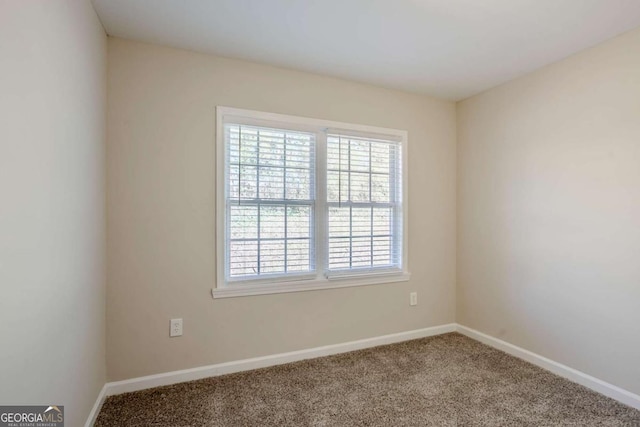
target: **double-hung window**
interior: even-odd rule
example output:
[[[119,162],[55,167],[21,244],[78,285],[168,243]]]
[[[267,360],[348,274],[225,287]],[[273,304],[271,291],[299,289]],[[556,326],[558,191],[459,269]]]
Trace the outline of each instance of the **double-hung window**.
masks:
[[[407,133],[403,131],[222,107],[217,108],[217,260],[218,278],[213,297],[252,295],[393,282],[408,280],[406,228],[406,153]]]

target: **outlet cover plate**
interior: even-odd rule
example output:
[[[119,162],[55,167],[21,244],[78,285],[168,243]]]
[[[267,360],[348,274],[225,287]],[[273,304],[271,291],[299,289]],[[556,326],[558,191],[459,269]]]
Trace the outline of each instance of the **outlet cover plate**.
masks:
[[[170,337],[175,337],[182,336],[183,334],[183,319],[179,318],[180,319],[171,319],[170,324]]]

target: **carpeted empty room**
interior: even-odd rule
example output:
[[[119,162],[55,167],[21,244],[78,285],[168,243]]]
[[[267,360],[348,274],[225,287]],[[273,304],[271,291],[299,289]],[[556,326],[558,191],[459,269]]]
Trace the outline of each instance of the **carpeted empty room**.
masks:
[[[0,407],[0,427],[389,426],[640,426],[640,0],[0,0]]]
[[[640,426],[640,412],[521,360],[456,333],[453,333],[327,357],[119,395],[107,399],[95,427],[134,426],[381,426],[399,425],[414,426],[482,426],[491,425],[548,426]]]

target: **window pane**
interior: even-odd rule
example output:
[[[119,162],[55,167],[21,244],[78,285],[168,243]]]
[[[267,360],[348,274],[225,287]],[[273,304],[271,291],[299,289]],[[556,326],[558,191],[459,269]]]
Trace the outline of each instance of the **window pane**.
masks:
[[[351,222],[352,232],[352,236],[371,236],[372,227],[371,216],[371,208],[352,208],[352,218]]]
[[[401,232],[401,225],[393,215],[399,205],[401,192],[400,178],[400,146],[397,142],[329,135],[327,142],[327,200],[329,204],[327,221],[328,229],[328,270],[341,270],[400,267],[401,263],[401,236],[393,236],[394,232]]]
[[[392,241],[391,237],[373,237],[373,266],[378,267],[391,266],[391,255]]]
[[[298,168],[304,168],[308,169],[314,167],[313,142],[312,136],[305,134],[292,134],[287,134],[286,151],[286,159],[287,167]]]
[[[284,167],[284,159],[285,145],[284,143],[285,133],[280,131],[268,130],[262,129],[258,131],[259,165],[267,166]]]
[[[258,220],[258,208],[254,206],[231,206],[229,215],[230,231],[231,239],[257,239],[258,235],[257,218]]]
[[[296,169],[288,168],[285,173],[285,181],[286,191],[285,198],[289,200],[307,200],[311,198],[310,192],[312,187],[311,184],[311,171],[308,169]]]
[[[264,274],[285,274],[289,272],[299,272],[312,271],[315,265],[313,257],[315,177],[315,134],[273,128],[227,124],[225,128],[228,178],[227,199],[228,208],[226,221],[228,233],[228,278],[241,278],[245,276],[258,277]]]
[[[329,237],[346,237],[350,236],[350,208],[330,207],[328,221]]]
[[[284,199],[284,168],[260,167],[259,172],[259,193],[258,197],[262,199]]]
[[[373,174],[371,178],[372,179],[371,184],[372,190],[371,198],[372,202],[387,203],[391,201],[390,196],[390,179],[389,175],[385,174]]]
[[[365,202],[370,201],[369,192],[370,188],[369,177],[370,175],[366,173],[351,172],[350,177],[350,201]]]
[[[388,144],[373,142],[371,144],[371,171],[377,173],[389,173],[390,157],[390,152],[391,146]]]
[[[234,165],[241,164],[245,164],[253,165],[257,164],[257,148],[258,144],[256,132],[250,128],[237,126],[227,126],[227,137],[229,140],[229,147],[228,147],[230,156],[229,160],[229,164]]]
[[[246,166],[230,165],[229,188],[229,196],[232,200],[245,199],[253,199],[257,198],[257,168],[254,166]]]
[[[232,277],[252,275],[258,274],[258,241],[246,241],[236,242],[232,241],[230,244],[230,276]]]
[[[373,235],[391,235],[391,208],[373,208]]]
[[[354,237],[352,240],[352,268],[363,267],[367,267],[371,266],[371,239],[368,237]]]
[[[269,239],[274,238],[283,239],[285,236],[285,219],[284,214],[285,208],[282,206],[260,206],[260,239]]]
[[[302,240],[287,240],[287,272],[303,272],[311,270],[310,249],[309,239],[304,239]]]
[[[370,143],[365,141],[353,140],[349,140],[349,150],[350,170],[355,171],[359,171],[368,172],[370,168],[369,165],[370,161],[369,154],[369,149]]]
[[[335,238],[331,237],[329,240],[329,260],[328,264],[330,269],[346,269],[350,268],[350,238]]]
[[[277,240],[273,241],[260,241],[260,272],[265,274],[268,273],[283,273],[285,270],[285,240]]]
[[[286,238],[308,238],[311,234],[311,208],[307,206],[289,206],[287,209],[287,233]]]

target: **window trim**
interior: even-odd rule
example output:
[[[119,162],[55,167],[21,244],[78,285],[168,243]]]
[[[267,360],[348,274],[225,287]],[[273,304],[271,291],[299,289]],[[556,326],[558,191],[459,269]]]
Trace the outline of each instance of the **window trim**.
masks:
[[[264,112],[221,106],[216,106],[216,169],[214,186],[216,193],[215,220],[216,258],[216,283],[212,291],[213,298],[220,298],[316,290],[390,283],[409,280],[408,249],[409,226],[408,219],[408,131],[387,128]],[[258,279],[243,282],[239,281],[226,282],[225,272],[226,258],[225,248],[226,174],[224,126],[225,122],[244,124],[272,126],[279,124],[288,129],[316,133],[316,252],[316,272],[304,275],[303,280],[299,276]],[[402,265],[400,269],[373,271],[358,273],[351,272],[326,277],[324,270],[324,248],[326,233],[323,220],[317,220],[317,213],[326,211],[326,136],[329,131],[337,131],[358,136],[392,139],[400,142],[402,161]]]

